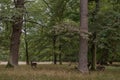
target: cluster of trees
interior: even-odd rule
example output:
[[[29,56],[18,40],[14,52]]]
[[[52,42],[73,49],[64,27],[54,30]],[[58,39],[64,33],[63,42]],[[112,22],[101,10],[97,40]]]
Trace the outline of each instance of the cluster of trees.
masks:
[[[29,64],[29,61],[53,61],[56,65],[58,61],[61,65],[63,60],[64,61],[70,61],[79,62],[79,70],[82,72],[88,72],[88,70],[87,65],[88,61],[93,63],[91,68],[95,69],[95,65],[97,61],[98,62],[102,64],[107,64],[107,62],[116,61],[120,61],[120,41],[119,43],[120,37],[120,0],[0,0],[0,59],[5,61],[8,60],[8,65],[17,66],[18,64],[18,59],[25,61],[26,59],[26,63]]]

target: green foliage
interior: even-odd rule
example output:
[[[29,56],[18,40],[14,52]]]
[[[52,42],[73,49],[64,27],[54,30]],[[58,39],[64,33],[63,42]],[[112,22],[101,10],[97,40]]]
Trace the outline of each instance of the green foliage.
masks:
[[[112,60],[114,61],[116,56],[117,56],[118,53],[120,53],[118,50],[118,47],[120,43],[119,44],[120,36],[120,13],[119,15],[120,11],[120,10],[118,6],[119,3],[111,2],[110,3],[106,0],[107,1],[101,1],[101,6],[97,15],[94,15],[94,19],[93,21],[93,16],[91,16],[89,17],[90,21],[90,31],[95,32],[97,32],[97,46],[98,44],[97,48],[98,47],[97,51],[99,59],[97,60],[101,59],[101,57],[104,59],[106,59],[106,61],[110,61]],[[95,4],[90,4],[91,9],[93,8],[91,6]],[[108,57],[103,57],[103,56],[107,56]],[[91,11],[92,13],[92,10],[90,10]],[[117,11],[116,9],[117,7]]]
[[[24,30],[26,26],[27,36],[26,38],[28,43],[29,56],[31,60],[41,61],[48,60],[52,60],[53,58],[53,37],[56,36],[56,48],[54,51],[58,56],[61,52],[62,54],[62,59],[65,61],[77,61],[77,57],[79,50],[79,33],[80,35],[79,26],[79,22],[80,18],[79,11],[79,0],[38,0],[28,1],[26,0],[24,12],[24,24],[22,32],[20,50],[20,60],[25,60],[25,44],[24,40],[25,36],[24,35]],[[120,1],[118,0],[100,0],[100,6],[98,11],[96,15],[93,15],[96,6],[95,1],[96,0],[89,0],[89,33],[86,34],[88,35],[90,33],[96,32],[97,34],[97,40],[96,38],[97,44],[97,53],[98,59],[100,58],[101,60],[101,56],[105,53],[107,53],[107,56],[108,60],[114,59],[115,61],[119,61],[120,55],[120,41],[119,43],[120,37]],[[14,4],[12,0],[0,0],[0,50],[1,54],[0,59],[3,60],[7,60],[8,57],[11,32],[11,22],[14,22],[13,21],[12,17],[19,14],[19,12],[18,11],[14,9]],[[59,46],[61,46],[61,50],[59,50]],[[91,46],[92,43],[88,44]]]

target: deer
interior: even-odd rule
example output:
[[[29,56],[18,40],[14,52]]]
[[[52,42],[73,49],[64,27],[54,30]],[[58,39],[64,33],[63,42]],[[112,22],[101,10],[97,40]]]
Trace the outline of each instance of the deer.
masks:
[[[31,67],[33,68],[37,68],[37,63],[32,61],[31,62]]]
[[[104,71],[105,70],[105,66],[102,65],[98,65],[96,68],[96,70],[100,71]]]

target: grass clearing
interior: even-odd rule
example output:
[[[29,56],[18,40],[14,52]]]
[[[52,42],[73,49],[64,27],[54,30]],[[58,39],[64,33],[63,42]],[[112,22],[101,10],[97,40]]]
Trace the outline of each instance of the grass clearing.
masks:
[[[120,67],[112,67],[108,66],[106,70],[104,71],[97,72],[99,71],[94,72],[90,72],[89,76],[87,73],[87,75],[83,75],[78,71],[73,68],[75,67],[71,67],[67,65],[57,65],[49,64],[45,65],[45,64],[43,65],[38,65],[36,69],[33,69],[29,66],[24,65],[20,65],[20,66],[14,69],[8,69],[4,67],[6,66],[0,65],[0,80],[120,80]]]

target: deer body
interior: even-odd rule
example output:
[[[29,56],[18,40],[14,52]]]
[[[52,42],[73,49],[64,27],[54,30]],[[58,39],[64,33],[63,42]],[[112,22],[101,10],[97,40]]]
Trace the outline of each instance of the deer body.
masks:
[[[33,68],[37,68],[37,63],[36,62],[32,62],[31,60],[31,67]]]
[[[104,71],[105,70],[105,66],[100,65],[95,68],[99,71]]]

